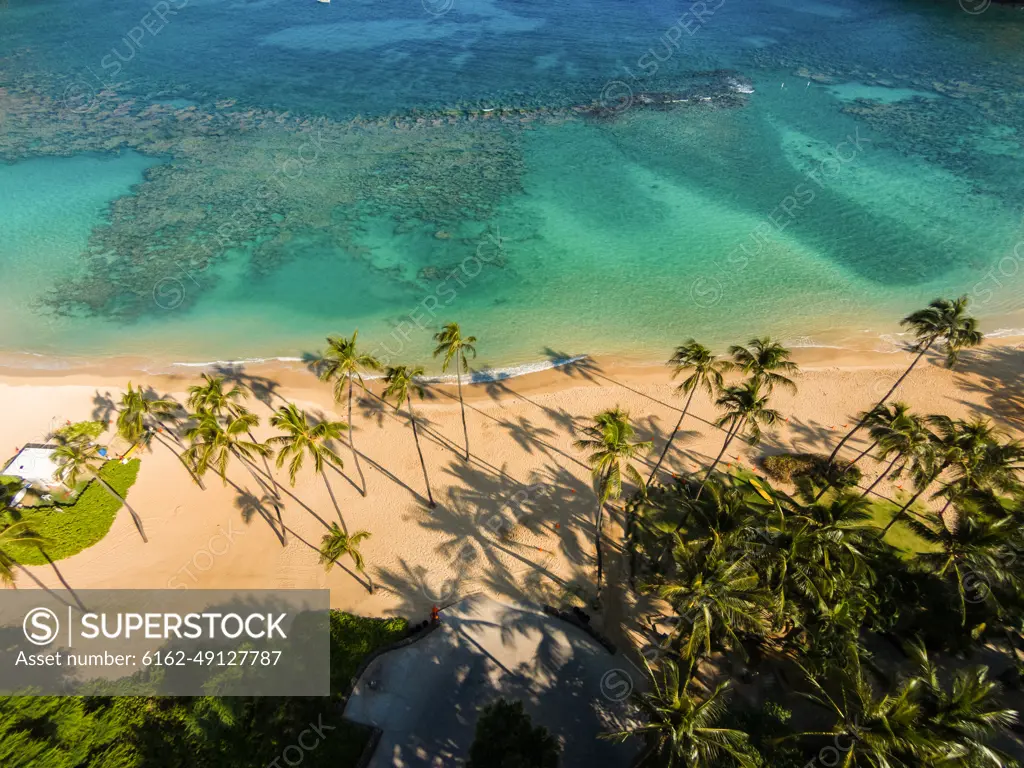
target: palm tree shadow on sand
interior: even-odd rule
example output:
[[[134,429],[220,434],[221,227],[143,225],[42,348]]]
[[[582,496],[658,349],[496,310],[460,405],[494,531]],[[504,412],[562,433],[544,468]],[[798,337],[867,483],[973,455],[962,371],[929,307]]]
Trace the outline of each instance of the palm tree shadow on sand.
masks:
[[[602,372],[601,366],[588,355],[572,355],[564,351],[555,350],[550,347],[545,347],[542,353],[552,368],[570,378],[574,378],[599,384],[599,376]]]
[[[576,566],[588,565],[593,554],[581,547],[580,540],[587,541],[592,537],[594,522],[590,513],[592,489],[588,483],[557,464],[550,462],[532,473],[526,482],[499,482],[473,467],[452,463],[446,472],[465,487],[458,489],[460,505],[476,510],[500,512],[503,506],[515,502],[519,507],[508,510],[507,517],[514,518],[520,509],[525,510],[524,518],[532,518],[534,525],[543,525],[549,533],[557,535],[559,551],[566,560]],[[522,493],[517,497],[517,492],[526,493],[524,502]]]
[[[447,498],[428,515],[419,509],[412,512],[418,525],[443,537],[436,549],[445,566],[431,570],[422,565],[413,565],[402,558],[398,569],[377,568],[374,581],[406,602],[395,612],[418,615],[433,605],[442,606],[482,591],[516,600],[561,602],[565,594],[585,592],[594,556],[584,548],[592,536],[590,488],[569,472],[551,463],[522,483],[503,473],[493,473],[455,458],[442,470],[449,477]],[[569,564],[569,573],[551,570],[551,559],[557,555]]]
[[[502,399],[515,399],[523,401],[545,412],[556,425],[573,435],[578,427],[576,419],[564,409],[547,406],[525,395],[509,386],[506,380],[495,380],[486,382],[482,385],[490,397],[496,402],[500,403]]]
[[[214,368],[215,374],[223,377],[229,383],[243,386],[252,392],[253,396],[271,410],[275,410],[275,399],[282,404],[287,404],[287,400],[279,394],[280,384],[276,381],[267,377],[247,372],[244,365],[221,365]]]
[[[812,420],[805,420],[795,415],[785,419],[781,425],[789,430],[785,438],[774,432],[766,432],[759,447],[763,453],[776,454],[787,452],[810,453],[829,453],[851,424],[847,421],[833,425],[826,424]]]
[[[117,416],[118,410],[117,405],[109,391],[101,394],[98,390],[94,393],[93,402],[93,410],[91,416],[92,420],[102,422],[105,424],[110,422]]]
[[[983,414],[1014,429],[1024,429],[1024,343],[1013,347],[995,347],[964,354],[961,362],[956,370],[958,387],[967,392],[978,395],[985,406],[979,407]],[[979,409],[978,403],[966,398],[957,402]]]
[[[452,585],[444,579],[443,574],[431,573],[427,567],[420,565],[412,565],[404,558],[399,557],[397,568],[374,567],[374,580],[377,591],[385,591],[391,594],[398,602],[387,612],[393,615],[407,617],[412,621],[414,617],[428,617],[433,606],[443,608],[466,596],[458,593]],[[471,596],[473,599],[482,599],[483,594]]]
[[[542,452],[548,454],[554,453],[559,455],[565,460],[587,467],[578,457],[565,452],[543,439],[555,437],[557,433],[549,428],[533,424],[526,416],[520,416],[504,420],[470,404],[466,404],[466,408],[474,412],[479,416],[499,424],[507,428],[513,440],[531,456],[538,448]],[[498,392],[529,402],[545,411],[561,426],[567,429],[573,435],[576,427],[572,416],[564,411],[557,411],[538,404],[516,393],[501,382],[491,382],[487,385],[492,397]],[[437,396],[457,401],[457,397],[443,390],[436,390]],[[439,432],[439,426],[424,419],[420,420]],[[444,438],[445,444],[450,447],[452,443],[448,438]]]
[[[284,533],[284,523],[271,514],[267,508],[268,505],[272,505],[272,496],[265,492],[261,496],[257,496],[247,489],[235,486],[237,494],[233,505],[240,511],[244,525],[249,525],[258,517],[263,519],[275,534],[282,546],[287,543]]]

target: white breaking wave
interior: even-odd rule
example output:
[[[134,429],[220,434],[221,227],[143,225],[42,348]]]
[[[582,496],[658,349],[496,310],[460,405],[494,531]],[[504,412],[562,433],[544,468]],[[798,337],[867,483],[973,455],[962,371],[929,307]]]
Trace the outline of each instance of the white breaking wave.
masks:
[[[727,81],[731,89],[738,93],[751,94],[756,92],[751,84],[741,82],[735,78],[729,77]]]
[[[499,381],[570,365],[585,359],[589,356],[584,354],[569,357],[543,360],[503,367],[473,371],[464,379],[469,383],[483,383]],[[295,362],[306,362],[303,358],[282,356],[265,358],[246,358],[234,360],[222,360],[195,362],[174,362],[169,365],[175,367],[200,368],[219,368],[280,362],[290,363]],[[419,377],[419,381],[426,384],[440,384],[457,382],[456,374]],[[383,378],[382,374],[369,374],[362,377],[368,381]]]
[[[505,367],[471,372],[468,381],[472,383],[484,383],[504,380],[542,371],[554,369],[575,363],[588,358],[588,355],[584,354],[570,357],[531,362]],[[423,377],[419,380],[424,383],[448,383],[457,381],[455,373],[441,376]]]
[[[907,345],[912,338],[912,334],[908,332],[900,332],[902,333],[882,334],[878,338],[886,345],[880,348],[876,348],[872,351],[883,353],[896,353],[905,351]]]
[[[303,358],[297,357],[283,357],[257,358],[247,358],[235,360],[221,360],[201,362],[174,362],[170,363],[171,366],[182,367],[207,368],[232,366],[250,364],[260,364],[276,362],[303,362]]]
[[[793,348],[814,348],[837,349],[844,349],[845,347],[834,345],[820,343],[809,337],[804,336],[782,341],[784,345]]]
[[[1004,338],[1020,336],[1024,336],[1024,329],[1012,328],[1000,329],[985,333],[985,338]]]

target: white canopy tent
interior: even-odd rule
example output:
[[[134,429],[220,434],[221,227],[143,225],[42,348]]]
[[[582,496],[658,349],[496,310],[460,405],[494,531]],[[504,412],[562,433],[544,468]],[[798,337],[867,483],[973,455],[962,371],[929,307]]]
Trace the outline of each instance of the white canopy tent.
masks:
[[[45,445],[29,444],[22,448],[16,456],[7,465],[0,474],[18,477],[30,484],[49,488],[60,484],[61,468],[53,459],[54,447]]]

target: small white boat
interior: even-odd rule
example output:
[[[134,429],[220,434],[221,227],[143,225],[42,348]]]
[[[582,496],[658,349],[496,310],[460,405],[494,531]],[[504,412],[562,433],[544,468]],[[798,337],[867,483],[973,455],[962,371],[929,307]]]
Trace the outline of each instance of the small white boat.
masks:
[[[318,1],[316,2],[329,4],[332,1],[330,0],[316,0]]]

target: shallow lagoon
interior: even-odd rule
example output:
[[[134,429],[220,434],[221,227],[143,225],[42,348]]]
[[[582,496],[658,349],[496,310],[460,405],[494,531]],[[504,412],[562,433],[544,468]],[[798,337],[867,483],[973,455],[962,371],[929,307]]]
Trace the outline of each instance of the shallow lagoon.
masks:
[[[0,187],[16,214],[5,217],[0,259],[6,294],[4,349],[63,355],[130,355],[166,361],[292,356],[313,348],[325,333],[353,329],[404,357],[427,357],[430,325],[456,318],[485,341],[483,361],[496,365],[537,359],[547,349],[660,358],[673,343],[691,334],[718,344],[766,331],[800,342],[878,345],[900,315],[939,294],[974,292],[979,314],[1005,325],[1022,306],[1024,268],[1008,274],[1006,256],[1020,240],[1022,93],[1021,20],[996,8],[983,17],[887,2],[724,5],[672,48],[679,11],[666,4],[459,2],[439,16],[418,3],[254,4],[190,3],[128,58],[125,35],[150,8],[135,3],[98,18],[73,36],[63,0],[12,9],[0,77],[16,118],[4,139]],[[642,108],[639,93],[668,89],[689,97],[671,110]],[[636,100],[628,109],[595,117],[570,107],[593,103],[616,107],[623,83]],[[114,88],[102,63],[112,49],[126,55]],[[732,75],[754,90],[729,86]],[[254,190],[276,188],[254,203]]]

